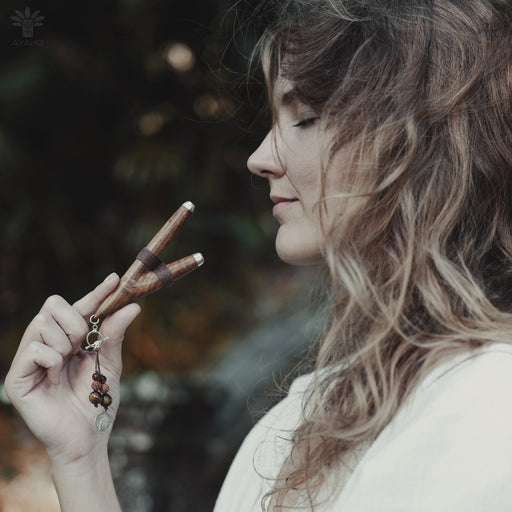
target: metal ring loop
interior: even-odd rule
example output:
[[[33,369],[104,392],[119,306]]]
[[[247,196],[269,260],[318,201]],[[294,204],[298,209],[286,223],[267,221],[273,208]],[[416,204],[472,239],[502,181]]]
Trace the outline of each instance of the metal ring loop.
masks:
[[[92,351],[98,351],[102,344],[106,339],[98,330],[92,330],[87,334],[86,339],[87,347],[85,347],[85,350]],[[99,337],[95,341],[91,343],[89,339],[92,334],[97,334],[98,336]]]

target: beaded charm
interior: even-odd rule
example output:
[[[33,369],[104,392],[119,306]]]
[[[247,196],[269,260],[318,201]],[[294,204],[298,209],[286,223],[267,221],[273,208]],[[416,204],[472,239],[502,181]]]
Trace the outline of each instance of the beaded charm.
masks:
[[[111,417],[107,413],[107,408],[112,404],[112,399],[108,392],[110,387],[106,383],[106,377],[98,371],[94,371],[92,377],[93,381],[91,385],[92,391],[89,396],[89,400],[96,408],[100,405],[106,410],[97,417],[95,423],[96,427],[99,431],[103,432],[109,429],[112,423]],[[99,360],[98,362],[98,366],[97,370],[99,369]],[[98,353],[96,353],[98,361]]]
[[[95,421],[95,425],[98,431],[103,432],[108,431],[114,421],[106,411],[112,402],[112,398],[108,393],[110,387],[106,383],[106,378],[101,372],[99,357],[99,350],[102,344],[107,338],[103,337],[98,329],[99,319],[95,319],[94,315],[90,316],[91,329],[86,338],[86,345],[85,349],[91,352],[95,352],[95,371],[92,376],[93,381],[91,385],[92,391],[89,395],[89,400],[95,407],[102,406],[105,410],[97,416]],[[96,340],[92,342],[92,336],[96,336]]]

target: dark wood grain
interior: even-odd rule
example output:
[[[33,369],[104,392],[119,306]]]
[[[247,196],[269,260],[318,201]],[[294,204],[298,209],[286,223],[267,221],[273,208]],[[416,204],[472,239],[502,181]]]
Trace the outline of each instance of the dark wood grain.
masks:
[[[102,319],[120,309],[126,305],[157,291],[164,287],[155,273],[151,271],[140,261],[136,259],[121,278],[118,287],[103,301],[94,314],[95,318]],[[146,247],[156,255],[160,256],[164,249],[175,236],[181,227],[194,210],[194,205],[187,201],[175,212],[156,234]],[[199,252],[166,265],[171,272],[174,281],[186,275],[201,266],[204,260]]]

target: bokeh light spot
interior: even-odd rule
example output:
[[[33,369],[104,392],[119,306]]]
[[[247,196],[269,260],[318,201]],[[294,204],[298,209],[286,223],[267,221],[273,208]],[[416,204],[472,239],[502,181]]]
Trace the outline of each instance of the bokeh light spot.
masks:
[[[176,71],[180,73],[184,73],[190,71],[194,67],[196,59],[190,47],[183,43],[174,43],[167,49],[166,54],[166,59],[169,65]]]
[[[194,103],[194,110],[200,119],[214,118],[219,115],[221,108],[219,101],[216,97],[210,94],[205,94],[196,99]]]

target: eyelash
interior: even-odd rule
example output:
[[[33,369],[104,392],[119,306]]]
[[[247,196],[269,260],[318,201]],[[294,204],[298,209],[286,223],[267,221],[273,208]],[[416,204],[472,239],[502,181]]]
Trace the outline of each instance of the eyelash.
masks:
[[[312,118],[307,118],[293,125],[295,127],[304,128],[309,126],[313,124],[319,118],[315,117],[310,117]]]

